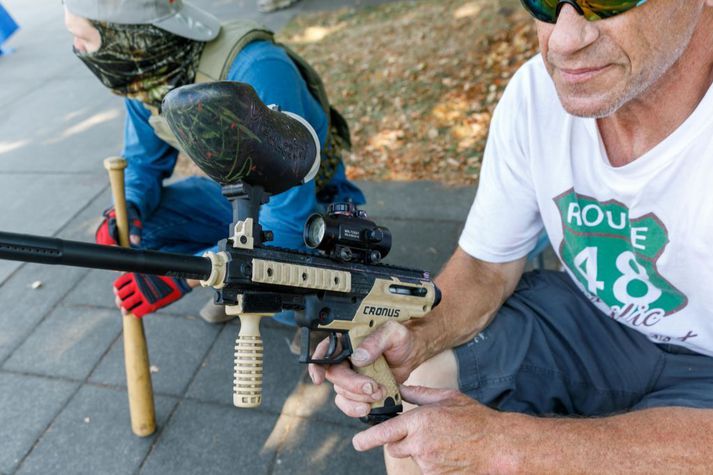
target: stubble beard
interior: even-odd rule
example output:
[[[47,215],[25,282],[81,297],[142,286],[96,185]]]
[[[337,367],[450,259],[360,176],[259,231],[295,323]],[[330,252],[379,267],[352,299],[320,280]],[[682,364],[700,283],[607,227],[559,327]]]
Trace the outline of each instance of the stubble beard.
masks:
[[[600,119],[611,115],[633,100],[642,98],[653,91],[659,81],[668,73],[672,73],[672,68],[682,55],[688,45],[688,42],[681,42],[676,48],[665,55],[651,67],[642,69],[639,73],[625,80],[625,86],[618,91],[611,91],[611,93],[605,93],[594,99],[593,104],[580,106],[571,103],[568,98],[577,96],[577,91],[573,90],[570,94],[563,93],[555,81],[556,90],[561,104],[568,113],[576,117]]]

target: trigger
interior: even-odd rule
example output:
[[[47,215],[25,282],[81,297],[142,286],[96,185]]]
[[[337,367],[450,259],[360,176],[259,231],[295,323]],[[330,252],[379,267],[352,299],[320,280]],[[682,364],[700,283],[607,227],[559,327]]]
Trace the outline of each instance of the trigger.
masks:
[[[338,340],[336,334],[330,332],[329,337],[329,346],[327,350],[327,354],[326,355],[327,359],[333,359],[337,351]]]

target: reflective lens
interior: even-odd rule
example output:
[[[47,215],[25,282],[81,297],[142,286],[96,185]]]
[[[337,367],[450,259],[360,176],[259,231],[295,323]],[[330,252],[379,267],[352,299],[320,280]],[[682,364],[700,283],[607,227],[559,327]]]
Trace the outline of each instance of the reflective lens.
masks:
[[[625,12],[648,1],[646,0],[522,0],[520,1],[532,16],[541,21],[549,23],[556,23],[559,9],[565,4],[569,4],[575,8],[579,14],[584,16],[585,19],[592,21],[609,18]]]
[[[306,222],[304,234],[304,239],[307,246],[311,248],[318,248],[323,241],[326,230],[326,224],[323,216],[314,213]]]

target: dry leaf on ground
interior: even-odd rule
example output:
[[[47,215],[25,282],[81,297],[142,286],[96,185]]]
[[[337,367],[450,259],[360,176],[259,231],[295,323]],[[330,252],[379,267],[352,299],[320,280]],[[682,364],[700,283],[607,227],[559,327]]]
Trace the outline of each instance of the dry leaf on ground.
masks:
[[[350,9],[299,16],[281,32],[279,37],[306,58],[322,75],[332,102],[345,116],[351,126],[354,148],[346,162],[349,176],[354,179],[409,180],[428,179],[450,184],[469,184],[477,180],[491,114],[509,79],[517,68],[536,53],[536,37],[533,22],[516,0],[487,1],[483,0],[422,0],[393,3],[361,10]]]

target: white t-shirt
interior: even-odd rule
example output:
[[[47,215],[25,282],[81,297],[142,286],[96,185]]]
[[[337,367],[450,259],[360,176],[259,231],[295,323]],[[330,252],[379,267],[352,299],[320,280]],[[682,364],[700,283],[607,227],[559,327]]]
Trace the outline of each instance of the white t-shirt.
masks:
[[[540,55],[525,64],[510,82],[494,114],[484,160],[478,192],[458,245],[472,256],[490,262],[508,262],[525,256],[534,246],[543,226],[562,263],[586,295],[610,317],[643,333],[656,342],[671,342],[713,357],[713,199],[705,194],[713,189],[713,86],[687,120],[673,133],[647,153],[625,166],[611,167],[594,119],[573,117],[564,111]]]

